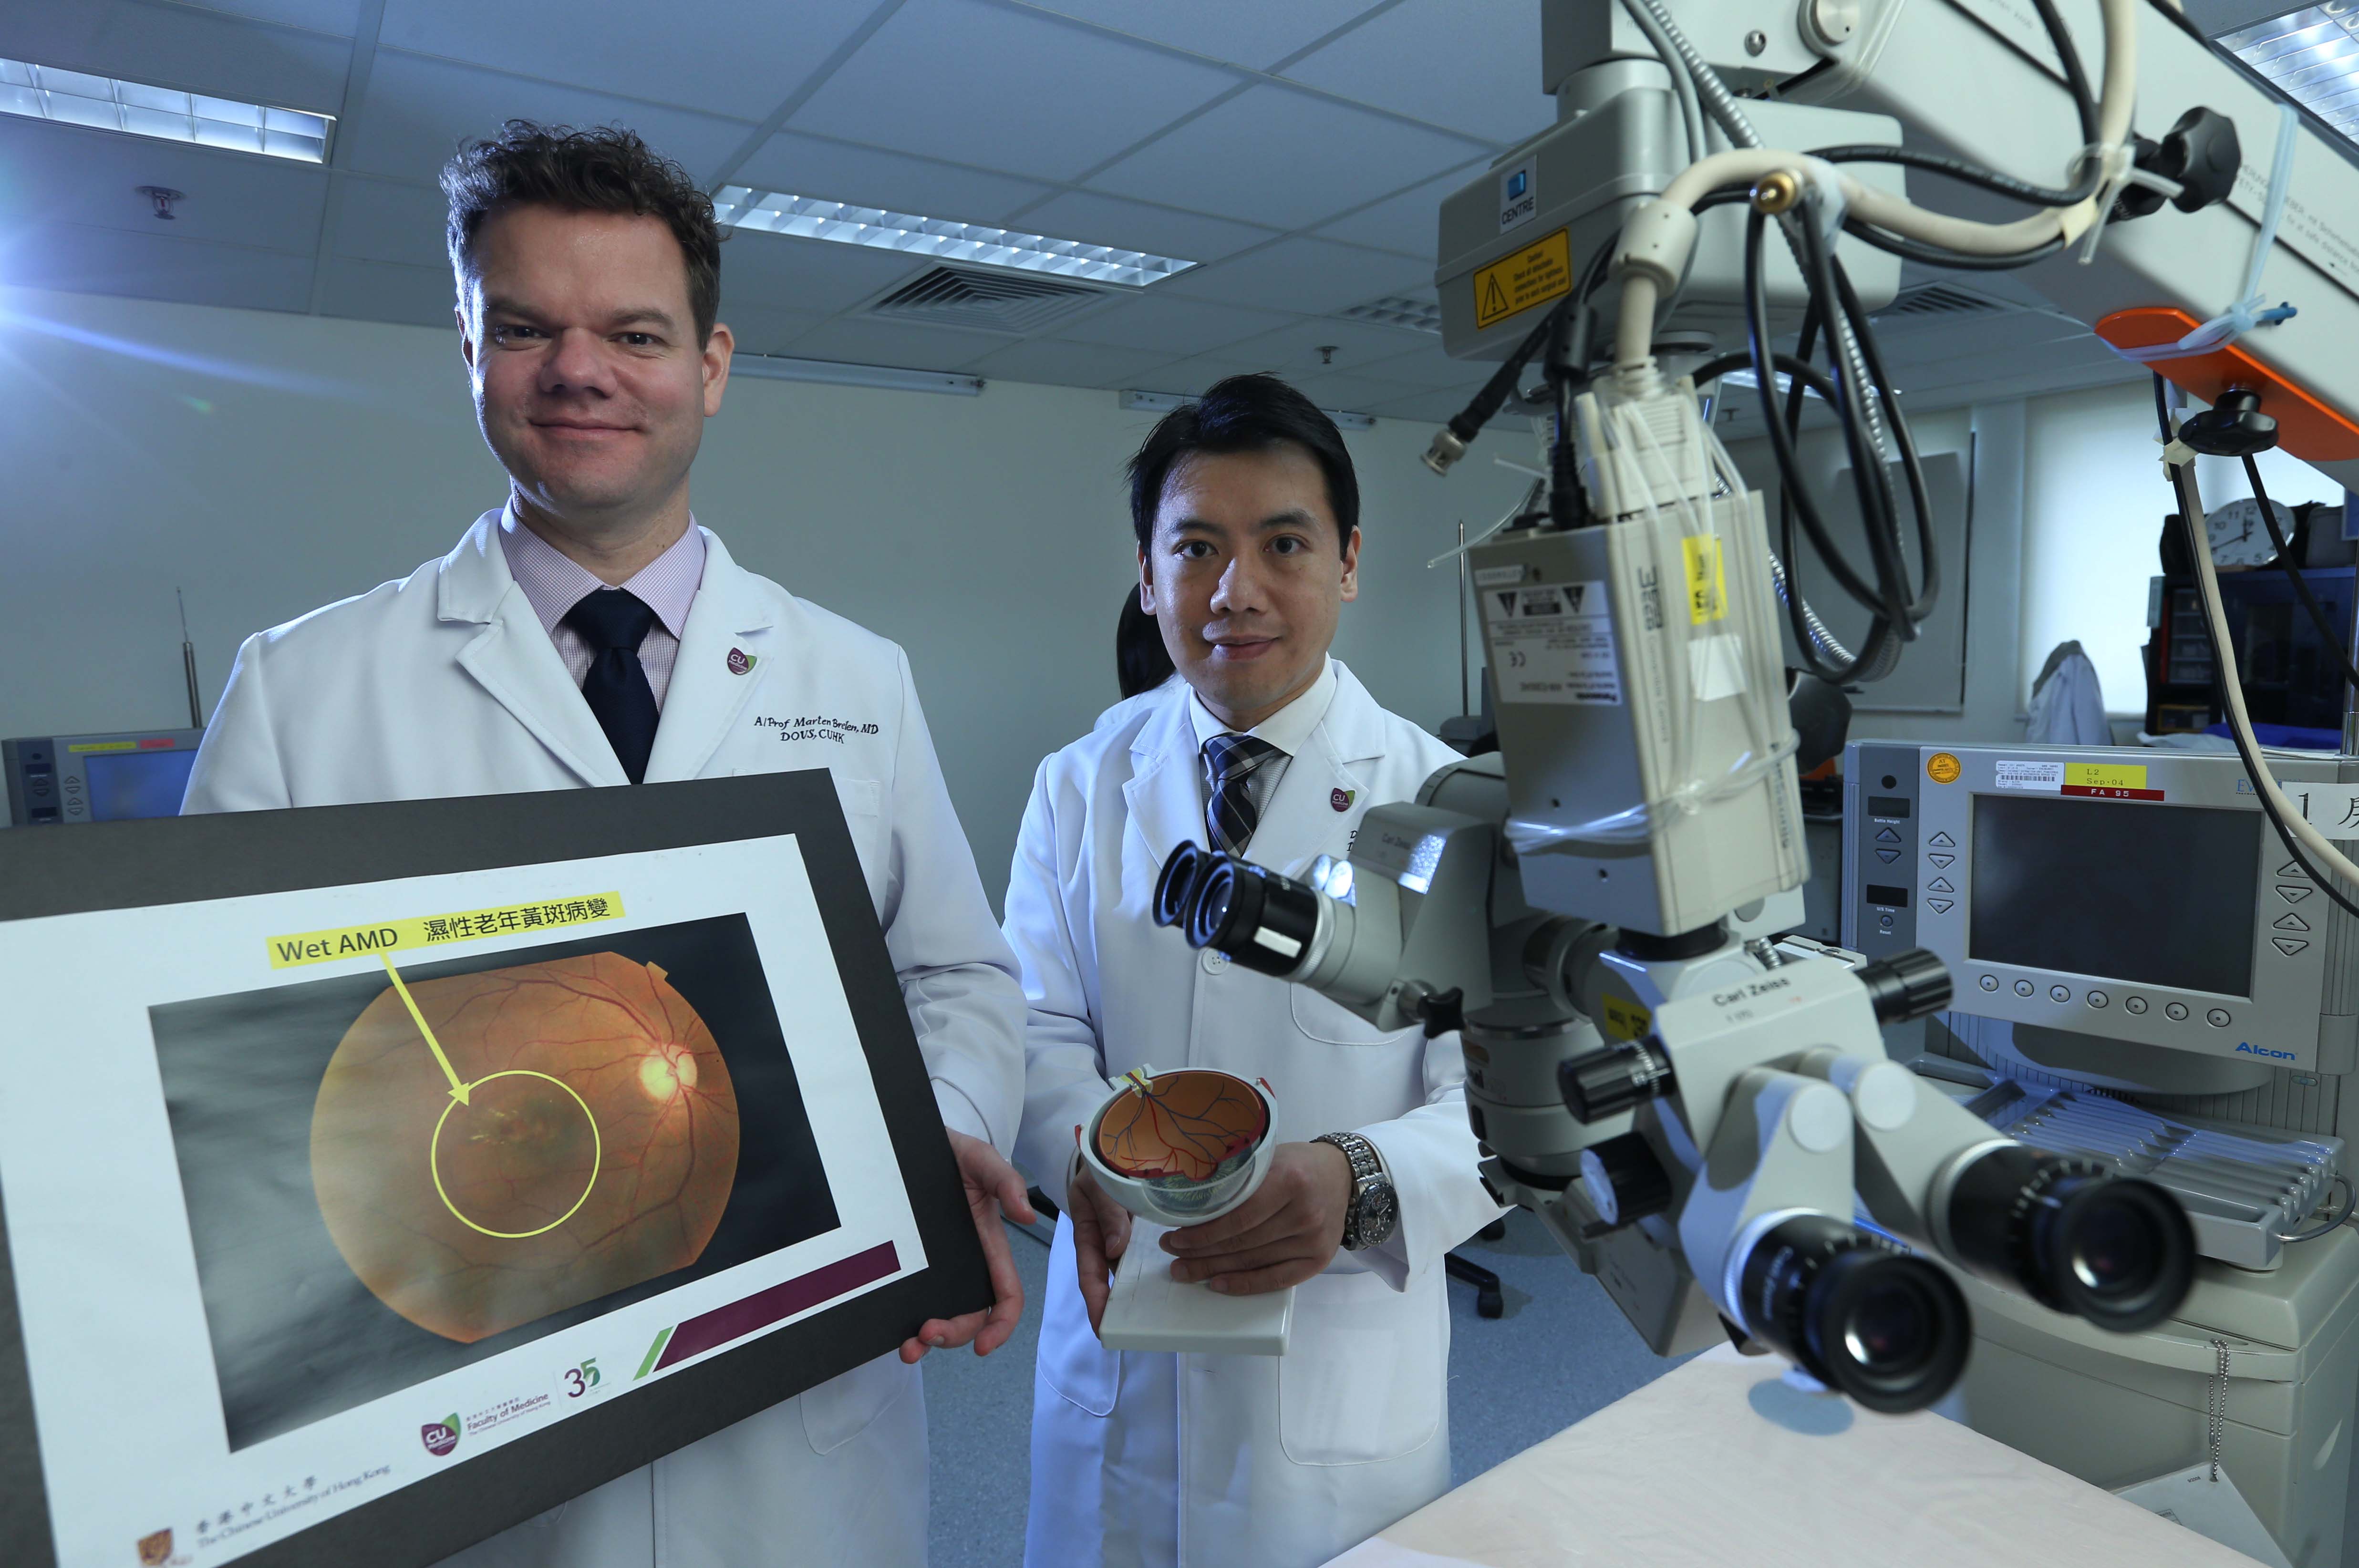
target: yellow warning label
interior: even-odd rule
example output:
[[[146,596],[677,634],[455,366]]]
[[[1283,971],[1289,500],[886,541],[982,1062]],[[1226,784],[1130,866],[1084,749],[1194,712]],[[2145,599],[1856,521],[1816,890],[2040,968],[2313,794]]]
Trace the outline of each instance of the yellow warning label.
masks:
[[[2065,769],[2065,784],[2067,788],[2144,789],[2147,788],[2147,768],[2143,765],[2067,763]]]
[[[1940,751],[1929,758],[1927,764],[1927,774],[1933,782],[1942,784],[1954,783],[1962,775],[1962,765],[1954,755]]]
[[[1603,1031],[1610,1040],[1630,1040],[1638,1039],[1647,1033],[1651,1024],[1651,1011],[1635,1002],[1609,995],[1603,1001]]]
[[[1560,229],[1473,273],[1478,332],[1541,302],[1569,294],[1571,287],[1568,231]]]
[[[621,919],[625,910],[618,892],[599,895],[403,920],[382,924],[270,937],[266,942],[273,969],[425,948],[540,929]]]
[[[1691,625],[1701,625],[1724,618],[1726,612],[1726,589],[1722,540],[1715,535],[1688,536],[1681,540]]]

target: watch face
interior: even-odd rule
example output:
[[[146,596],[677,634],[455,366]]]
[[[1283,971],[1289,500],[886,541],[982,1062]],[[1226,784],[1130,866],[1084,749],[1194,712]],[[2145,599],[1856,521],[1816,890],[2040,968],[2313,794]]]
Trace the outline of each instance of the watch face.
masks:
[[[1366,1194],[1361,1206],[1357,1228],[1361,1245],[1364,1247],[1379,1244],[1389,1237],[1397,1222],[1397,1203],[1395,1190],[1387,1183],[1379,1185]]]
[[[2278,555],[2256,500],[2247,496],[2223,504],[2206,516],[2207,535],[2215,564],[2222,567],[2252,567],[2270,564]],[[2285,504],[2273,501],[2270,506],[2280,533],[2290,541],[2295,527],[2294,516]]]

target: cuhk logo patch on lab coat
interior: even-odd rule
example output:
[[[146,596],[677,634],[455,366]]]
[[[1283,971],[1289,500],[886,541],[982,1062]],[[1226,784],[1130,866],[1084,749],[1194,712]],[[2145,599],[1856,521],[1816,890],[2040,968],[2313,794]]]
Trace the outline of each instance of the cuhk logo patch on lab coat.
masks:
[[[1339,787],[1331,790],[1331,804],[1333,811],[1339,813],[1347,811],[1354,800],[1357,791],[1344,789]]]
[[[733,648],[727,656],[726,664],[732,674],[741,676],[747,674],[755,665],[756,659],[740,649]]]

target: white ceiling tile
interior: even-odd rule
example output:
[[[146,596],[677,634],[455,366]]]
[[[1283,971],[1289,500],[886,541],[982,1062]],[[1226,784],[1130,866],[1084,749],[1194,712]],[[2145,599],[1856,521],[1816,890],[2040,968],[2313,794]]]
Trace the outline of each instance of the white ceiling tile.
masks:
[[[1158,352],[1121,349],[1093,343],[1039,339],[1016,343],[970,362],[960,368],[988,377],[1053,386],[1109,387],[1126,385],[1141,372],[1169,361],[1169,356]]]
[[[1442,391],[1426,391],[1372,405],[1357,410],[1384,418],[1392,418],[1421,421],[1445,422],[1462,409],[1466,400],[1465,395]]]
[[[355,33],[360,0],[179,0],[182,4],[251,19],[351,38]]]
[[[760,354],[780,354],[788,353],[790,345],[825,319],[815,313],[742,301],[720,311],[720,321],[731,329],[738,353]]]
[[[1413,388],[1371,377],[1344,375],[1316,375],[1267,367],[1321,408],[1369,413],[1375,405],[1396,401]]]
[[[1465,0],[1405,0],[1289,66],[1282,74],[1355,100],[1507,146],[1553,124],[1556,103],[1540,87],[1540,0],[1485,0],[1479,20],[1470,16]]]
[[[768,116],[847,39],[875,7],[875,0],[794,0],[782,4],[672,5],[657,13],[634,0],[386,0],[381,45],[529,74],[615,94],[687,105],[758,123]]]
[[[1129,386],[1137,389],[1172,393],[1191,397],[1200,395],[1214,383],[1233,376],[1251,373],[1261,368],[1252,362],[1223,354],[1200,355],[1162,365],[1141,373]]]
[[[1227,356],[1250,358],[1289,374],[1315,374],[1322,372],[1386,374],[1370,367],[1411,353],[1426,343],[1439,358],[1439,340],[1398,329],[1332,318],[1299,321],[1269,333],[1225,346],[1222,352]],[[1321,349],[1332,349],[1332,355],[1321,355]]]
[[[0,212],[64,223],[108,226],[172,239],[213,241],[310,256],[314,252],[328,176],[316,166],[7,116],[0,118]],[[146,183],[184,191],[170,221],[155,218],[153,203],[136,190]]]
[[[1278,313],[1157,294],[1131,299],[1062,330],[1061,336],[1087,342],[1160,353],[1169,358],[1204,353],[1280,326],[1289,318]]]
[[[1014,219],[1012,226],[1053,236],[1138,250],[1201,262],[1216,260],[1276,237],[1275,231],[1076,190],[1060,194]]]
[[[337,317],[443,328],[456,332],[454,281],[449,267],[426,267],[332,256],[326,262],[321,278],[321,313]]]
[[[16,230],[0,248],[0,284],[242,308],[301,312],[308,310],[312,265],[311,257],[139,232],[42,222]]]
[[[1006,345],[1010,340],[997,335],[858,317],[846,317],[825,322],[795,342],[787,352],[794,356],[908,368],[940,370],[959,368],[986,354]]]
[[[339,111],[352,49],[346,41],[263,26],[195,7],[138,4],[136,0],[38,0],[0,5],[0,56],[257,103],[336,114]]]
[[[1382,296],[1419,287],[1430,280],[1430,267],[1413,259],[1307,237],[1295,237],[1201,269],[1192,269],[1158,286],[1159,289],[1215,301],[1312,314],[1328,314]]]
[[[1462,400],[1497,368],[1492,364],[1451,359],[1443,352],[1439,336],[1405,332],[1400,335],[1413,343],[1409,352],[1400,356],[1369,363],[1364,368],[1373,376],[1421,387],[1460,389]]]
[[[920,158],[781,131],[729,177],[733,184],[962,222],[999,224],[1018,209],[1049,193],[1049,186]]]
[[[722,311],[724,317],[735,305],[745,304],[830,314],[857,304],[934,264],[895,252],[740,230],[728,236],[722,246]]]
[[[1270,67],[1370,9],[1371,0],[1288,0],[1282,5],[1265,0],[1191,0],[1178,5],[1168,0],[1034,0],[1038,7],[1087,20],[1137,37],[1256,69]]]
[[[705,180],[740,147],[751,127],[738,122],[618,99],[596,93],[512,77],[466,65],[381,49],[375,57],[365,103],[359,116],[351,164],[363,170],[430,184],[461,142],[494,135],[512,116],[579,126],[621,124],[637,131],[658,153],[680,162],[693,180]]]
[[[869,144],[1050,180],[1071,179],[1235,84],[1235,75],[1049,18],[968,0],[909,0],[792,116],[790,126]]]
[[[1487,160],[1473,160],[1439,178],[1375,202],[1318,228],[1320,234],[1419,257],[1431,266],[1437,252],[1440,206],[1443,199],[1483,175]]]
[[[1463,162],[1483,148],[1473,141],[1403,124],[1347,105],[1275,86],[1259,86],[1230,99],[1158,139],[1086,182],[1093,187],[1288,230],[1309,226]]]
[[[418,267],[449,267],[445,238],[448,202],[439,189],[353,177],[342,181],[340,212],[331,248],[334,255]]]

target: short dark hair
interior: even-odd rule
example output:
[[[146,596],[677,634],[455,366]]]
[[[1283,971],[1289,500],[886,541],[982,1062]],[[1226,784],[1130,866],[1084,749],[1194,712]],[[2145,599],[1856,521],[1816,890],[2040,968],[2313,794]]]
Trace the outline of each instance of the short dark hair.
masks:
[[[1333,421],[1299,391],[1273,375],[1257,373],[1227,377],[1210,387],[1200,399],[1172,410],[1158,422],[1127,466],[1135,534],[1142,551],[1148,546],[1166,479],[1175,463],[1196,453],[1258,452],[1285,443],[1300,447],[1317,463],[1324,476],[1330,506],[1338,528],[1339,550],[1345,549],[1359,521],[1359,492],[1353,461]]]
[[[657,154],[633,131],[615,126],[578,129],[513,118],[492,138],[469,142],[445,165],[440,181],[448,199],[447,247],[462,292],[474,269],[476,235],[485,216],[510,206],[539,204],[571,211],[651,215],[663,220],[683,250],[689,294],[699,345],[709,338],[719,310],[720,233],[712,200],[678,164]]]

